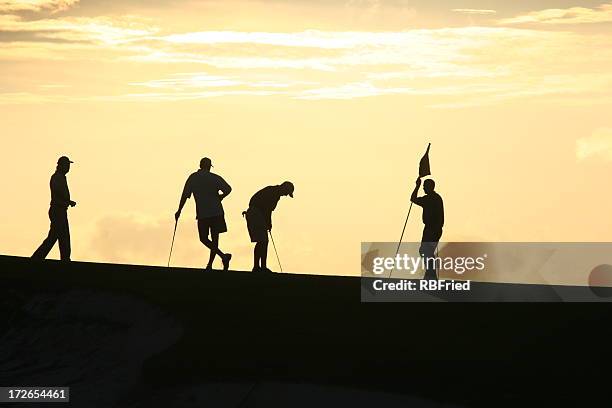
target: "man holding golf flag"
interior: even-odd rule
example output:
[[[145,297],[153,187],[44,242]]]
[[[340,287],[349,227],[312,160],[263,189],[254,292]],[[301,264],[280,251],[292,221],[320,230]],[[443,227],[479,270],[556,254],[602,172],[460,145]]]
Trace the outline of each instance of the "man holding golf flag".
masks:
[[[268,231],[271,237],[272,224],[271,215],[282,196],[289,196],[293,198],[294,186],[291,182],[286,181],[279,185],[268,186],[255,193],[250,200],[248,210],[242,213],[246,218],[247,226],[251,241],[256,243],[254,250],[254,261],[253,272],[272,272],[267,266]],[[282,273],[282,267],[279,260],[279,266]]]
[[[211,160],[206,157],[200,160],[200,169],[189,176],[186,182],[175,217],[176,222],[175,229],[182,210],[188,198],[193,194],[196,204],[197,221],[200,240],[204,245],[210,249],[210,255],[206,270],[211,270],[216,255],[220,255],[223,265],[223,270],[228,270],[232,255],[221,251],[218,246],[219,234],[227,231],[223,207],[221,202],[232,190],[229,184],[220,176],[211,172],[212,164]]]
[[[431,280],[437,280],[436,268],[434,260],[435,252],[442,234],[444,222],[444,210],[442,197],[435,191],[435,183],[433,179],[427,179],[423,183],[424,196],[418,197],[419,189],[421,185],[421,178],[431,175],[429,157],[429,153],[431,145],[430,143],[419,164],[419,175],[410,199],[411,203],[398,245],[396,255],[399,253],[400,247],[413,203],[423,208],[423,213],[422,218],[424,226],[419,253],[424,259],[426,270],[424,279]]]

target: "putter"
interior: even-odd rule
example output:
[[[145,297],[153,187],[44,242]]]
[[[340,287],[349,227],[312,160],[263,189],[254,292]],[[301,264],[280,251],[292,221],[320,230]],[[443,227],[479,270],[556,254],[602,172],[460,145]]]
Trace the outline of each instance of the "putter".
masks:
[[[174,244],[175,238],[178,222],[176,219],[174,229],[171,246],[168,260],[167,267],[169,267]]]
[[[271,231],[269,231],[269,232],[273,246],[277,259],[281,273],[283,273],[283,269],[280,260],[275,243]]]

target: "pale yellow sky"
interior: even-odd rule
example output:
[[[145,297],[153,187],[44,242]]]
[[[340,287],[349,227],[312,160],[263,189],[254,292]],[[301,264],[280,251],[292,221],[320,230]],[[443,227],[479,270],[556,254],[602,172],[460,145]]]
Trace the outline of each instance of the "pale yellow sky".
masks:
[[[535,2],[457,1],[156,1],[0,0],[0,106],[4,157],[0,165],[4,194],[0,222],[0,253],[30,255],[47,233],[48,181],[59,155],[68,154],[76,163],[68,178],[77,207],[70,210],[74,260],[165,264],[177,202],[184,181],[203,155],[212,157],[216,169],[235,189],[224,202],[229,229],[220,244],[235,254],[233,268],[251,269],[251,246],[241,214],[257,189],[289,179],[296,184],[296,199],[282,199],[274,216],[274,232],[285,269],[301,273],[358,274],[361,241],[392,241],[398,239],[422,151],[430,141],[432,174],[445,201],[446,223],[443,240],[520,241],[610,241],[612,196],[606,189],[612,158],[612,5],[598,2],[542,1]],[[197,240],[194,210],[190,202],[179,225],[174,264],[203,267],[208,253]],[[420,240],[420,209],[414,211],[405,239]]]

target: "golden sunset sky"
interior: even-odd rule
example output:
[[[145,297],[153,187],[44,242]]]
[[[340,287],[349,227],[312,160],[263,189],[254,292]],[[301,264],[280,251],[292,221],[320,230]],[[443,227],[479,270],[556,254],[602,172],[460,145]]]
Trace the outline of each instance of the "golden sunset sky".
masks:
[[[224,202],[229,231],[221,237],[221,248],[235,254],[232,269],[251,269],[252,247],[241,215],[251,195],[262,187],[291,179],[296,186],[295,199],[283,198],[274,214],[274,234],[285,270],[299,273],[360,274],[360,242],[398,240],[422,153],[430,141],[432,174],[445,201],[446,219],[443,241],[612,241],[612,195],[609,191],[612,162],[612,2],[553,0],[513,1],[387,0],[216,0],[0,0],[0,92],[2,200],[0,215],[0,253],[30,256],[48,231],[49,178],[60,155],[66,154],[76,162],[68,178],[77,207],[70,210],[74,260],[164,265],[167,259],[176,207],[186,177],[197,168],[200,157],[211,156],[215,168],[235,189]],[[193,200],[189,201],[179,225],[173,265],[204,267],[208,254],[197,238]],[[415,208],[407,229],[406,241],[421,240],[421,209]],[[277,270],[272,252],[269,264]]]

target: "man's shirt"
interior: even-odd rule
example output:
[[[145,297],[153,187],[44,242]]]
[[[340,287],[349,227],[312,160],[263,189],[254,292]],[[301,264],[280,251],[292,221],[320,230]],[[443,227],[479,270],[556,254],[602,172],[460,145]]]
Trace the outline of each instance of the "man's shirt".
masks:
[[[183,197],[189,198],[193,194],[196,204],[196,209],[197,219],[222,215],[224,212],[219,194],[219,190],[228,195],[232,188],[223,178],[218,175],[207,171],[199,170],[189,176],[185,185],[183,193]]]
[[[66,175],[62,173],[56,171],[51,177],[50,181],[51,199],[50,205],[53,207],[67,209],[69,205],[70,201],[70,194],[67,182]]]
[[[257,208],[261,212],[269,227],[271,227],[271,213],[276,207],[282,195],[281,187],[277,185],[275,186],[269,186],[262,189],[253,195],[249,203],[249,207]]]
[[[424,196],[415,198],[413,202],[423,208],[422,220],[426,228],[431,228],[433,229],[442,228],[444,224],[444,210],[442,197],[434,191]]]

